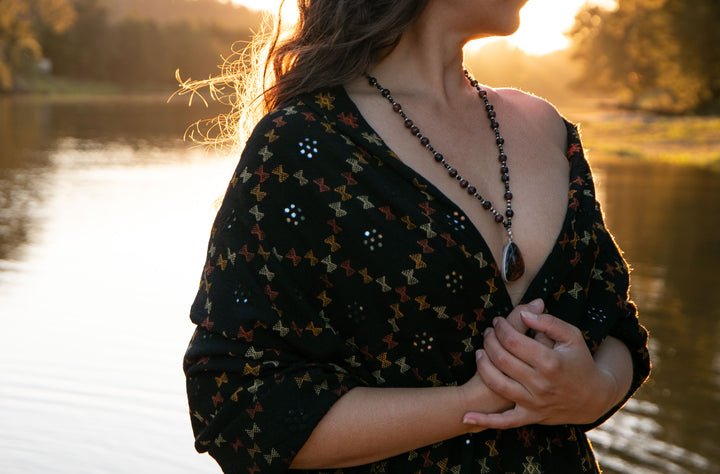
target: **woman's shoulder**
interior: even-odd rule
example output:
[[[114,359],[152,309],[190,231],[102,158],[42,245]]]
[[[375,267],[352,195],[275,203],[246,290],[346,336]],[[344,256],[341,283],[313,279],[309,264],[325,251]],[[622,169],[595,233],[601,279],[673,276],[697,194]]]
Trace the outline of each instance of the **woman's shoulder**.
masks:
[[[536,130],[540,133],[550,137],[563,149],[567,148],[569,128],[571,124],[563,117],[555,106],[547,100],[533,94],[514,88],[496,88],[495,92],[501,99],[503,103],[513,116],[515,122],[527,130]]]
[[[278,138],[298,133],[313,128],[323,128],[323,123],[327,121],[328,113],[334,110],[337,97],[337,92],[333,87],[300,94],[286,101],[260,118],[253,130],[250,139],[262,137],[274,130],[278,132]],[[277,138],[271,137],[271,141],[276,142]],[[282,128],[283,135],[279,135]]]

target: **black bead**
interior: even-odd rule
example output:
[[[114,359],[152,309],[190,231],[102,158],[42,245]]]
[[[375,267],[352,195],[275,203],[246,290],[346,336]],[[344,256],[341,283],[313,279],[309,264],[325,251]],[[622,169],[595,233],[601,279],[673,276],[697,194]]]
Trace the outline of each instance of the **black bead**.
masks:
[[[485,210],[489,210],[493,215],[496,222],[503,225],[511,238],[511,218],[515,215],[510,205],[513,196],[511,192],[509,183],[510,179],[507,163],[508,158],[504,151],[504,146],[505,141],[499,132],[500,124],[496,119],[497,115],[493,105],[488,101],[488,92],[481,88],[477,80],[471,78],[469,73],[465,71],[465,75],[469,81],[471,86],[476,89],[479,97],[484,103],[491,129],[494,130],[499,154],[497,159],[500,163],[501,179],[505,187],[504,197],[507,202],[507,208],[504,216],[494,209],[491,202],[486,200],[477,192],[477,188],[473,186],[459,174],[458,170],[454,168],[445,160],[443,155],[435,150],[430,144],[430,140],[421,134],[419,128],[410,120],[402,109],[401,105],[392,99],[390,90],[382,87],[374,77],[367,75],[369,80],[391,104],[394,112],[398,113],[404,121],[405,127],[419,139],[420,143],[432,153],[435,160],[443,165],[448,172],[449,176],[457,180],[462,188],[467,190],[468,194],[478,199]],[[524,272],[524,265],[519,250],[515,244],[511,242],[505,247],[503,257],[504,273],[503,277],[508,281],[516,280]]]

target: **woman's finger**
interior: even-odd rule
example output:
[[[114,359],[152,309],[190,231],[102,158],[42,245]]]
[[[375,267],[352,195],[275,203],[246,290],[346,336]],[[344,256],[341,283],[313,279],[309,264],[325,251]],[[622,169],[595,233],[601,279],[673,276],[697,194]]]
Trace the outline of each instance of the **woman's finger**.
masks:
[[[477,370],[485,384],[495,393],[505,398],[513,401],[522,400],[526,400],[529,394],[527,389],[511,375],[504,371],[493,362],[486,350],[481,350],[476,354],[477,360]]]
[[[559,343],[570,343],[582,341],[582,335],[577,327],[554,316],[547,314],[538,314],[522,311],[521,316],[524,322],[527,326],[535,331],[545,333],[551,339]]]
[[[517,406],[512,409],[501,413],[492,413],[488,414],[477,412],[469,412],[464,415],[463,420],[464,424],[479,426],[490,429],[509,429],[536,423],[538,420],[534,419],[531,413],[519,406]]]
[[[493,321],[494,325],[494,335],[504,350],[529,367],[534,367],[536,362],[549,356],[551,349],[532,338],[515,330],[508,322],[501,318],[498,318]]]

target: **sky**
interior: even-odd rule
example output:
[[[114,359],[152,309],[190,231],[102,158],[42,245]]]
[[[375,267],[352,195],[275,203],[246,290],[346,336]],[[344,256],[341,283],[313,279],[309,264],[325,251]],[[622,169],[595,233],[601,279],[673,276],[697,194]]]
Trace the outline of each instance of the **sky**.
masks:
[[[575,14],[582,5],[589,2],[585,0],[530,0],[521,12],[521,27],[515,34],[507,38],[510,42],[529,54],[542,54],[565,48],[569,43],[562,33],[572,26]],[[231,0],[235,3],[242,4],[257,10],[264,9],[275,10],[280,0]],[[591,3],[611,8],[615,5],[615,0],[590,0]],[[291,0],[285,0],[289,6],[295,3]]]

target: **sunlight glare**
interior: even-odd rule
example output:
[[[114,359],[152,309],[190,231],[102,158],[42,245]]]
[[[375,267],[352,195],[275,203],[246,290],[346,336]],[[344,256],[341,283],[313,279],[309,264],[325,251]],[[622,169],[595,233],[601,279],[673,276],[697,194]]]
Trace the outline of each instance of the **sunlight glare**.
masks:
[[[236,4],[243,5],[254,10],[260,11],[261,10],[272,14],[276,14],[281,3],[281,0],[230,0]],[[297,8],[295,0],[286,0],[283,6],[283,19],[287,21],[294,21],[297,17]]]
[[[616,0],[554,0],[551,8],[547,2],[534,1],[530,0],[521,11],[521,25],[517,32],[508,38],[508,41],[521,49],[528,54],[540,55],[569,47],[569,39],[563,34],[572,27],[576,13],[584,4],[588,3],[611,9],[616,7]]]

